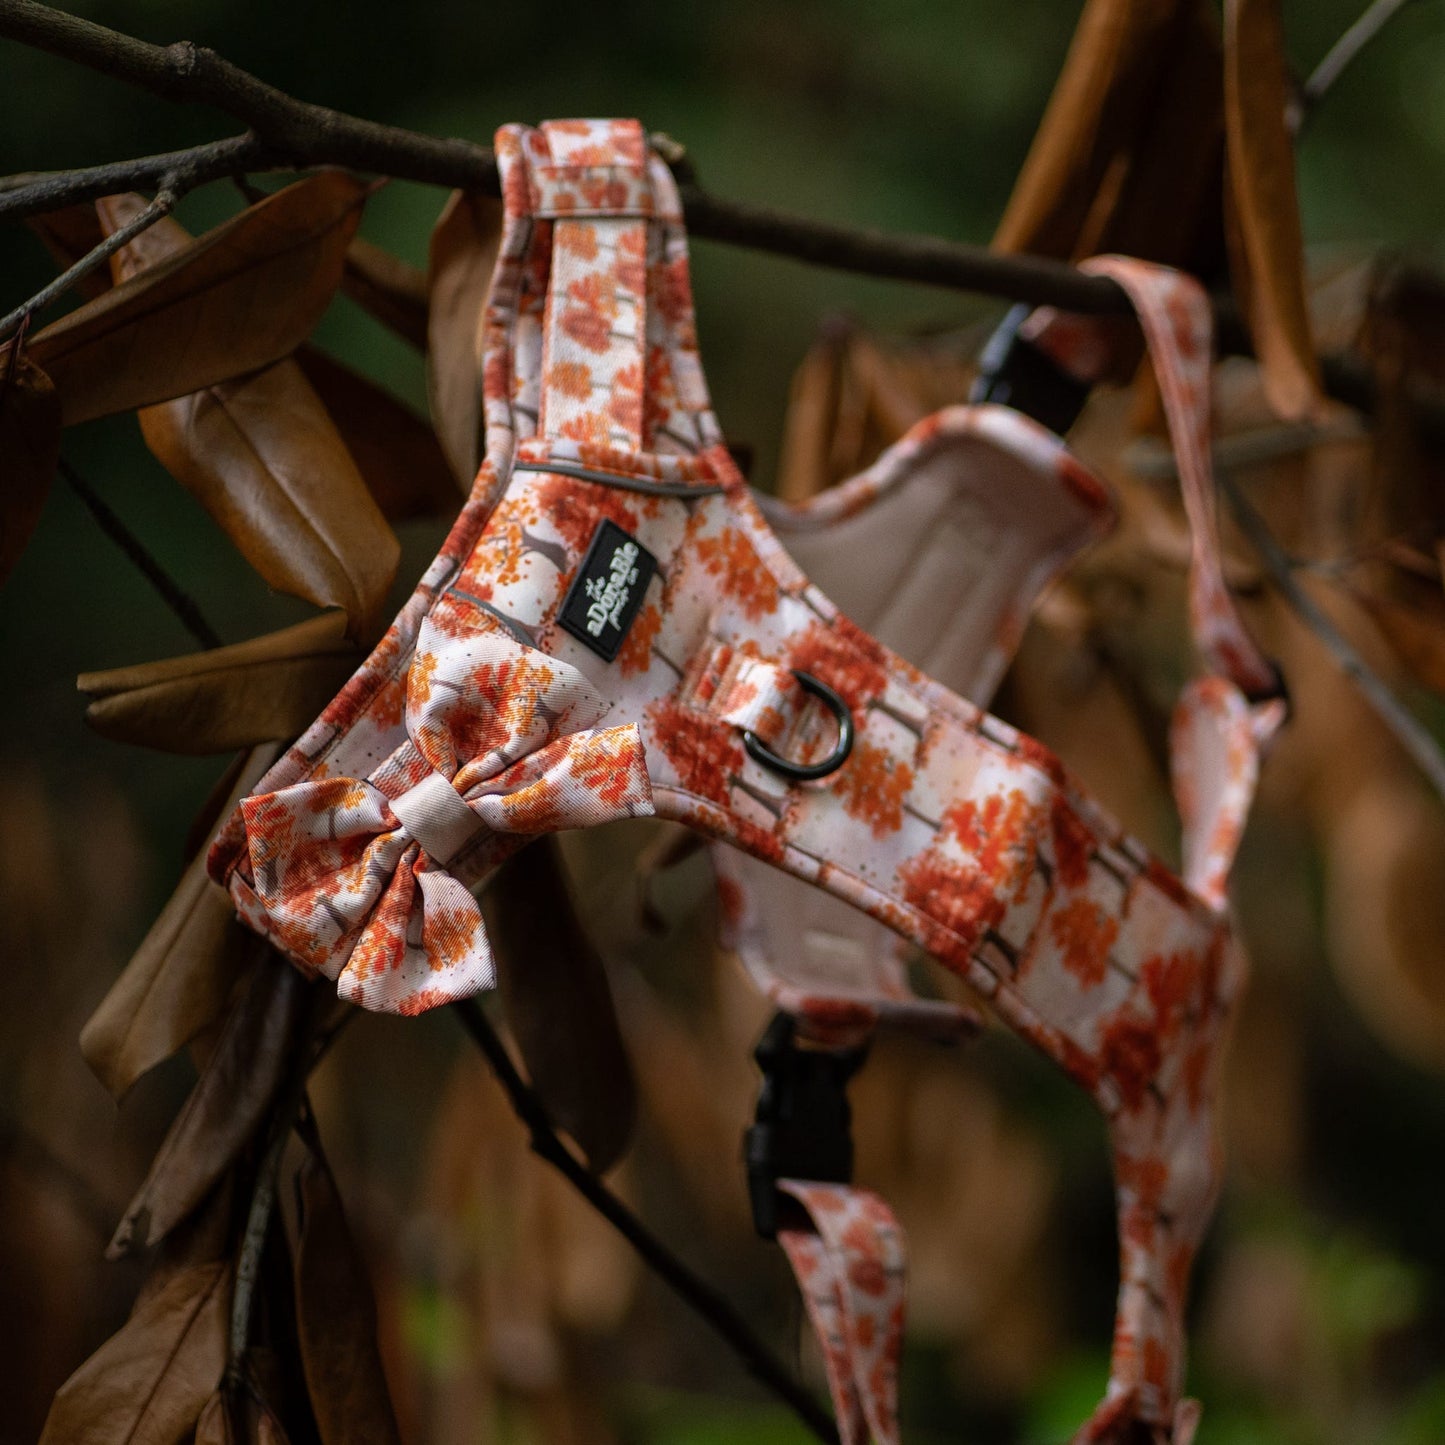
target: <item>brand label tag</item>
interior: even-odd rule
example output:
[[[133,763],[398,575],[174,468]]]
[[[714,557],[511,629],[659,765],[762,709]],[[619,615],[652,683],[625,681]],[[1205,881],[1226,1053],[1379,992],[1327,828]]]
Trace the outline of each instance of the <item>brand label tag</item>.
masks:
[[[654,556],[617,524],[606,518],[598,524],[578,573],[565,596],[559,617],[560,625],[605,661],[613,662],[636,616],[658,564]]]

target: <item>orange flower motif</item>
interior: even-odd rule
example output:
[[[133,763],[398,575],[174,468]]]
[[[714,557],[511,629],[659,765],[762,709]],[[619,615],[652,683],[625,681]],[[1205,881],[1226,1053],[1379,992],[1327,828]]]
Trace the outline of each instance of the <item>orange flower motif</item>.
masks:
[[[833,790],[850,816],[869,825],[875,837],[884,838],[901,829],[903,820],[903,805],[914,782],[913,770],[884,750],[861,740],[856,743],[846,764],[835,776]]]
[[[721,584],[729,598],[738,603],[748,618],[755,620],[776,611],[780,594],[776,579],[739,528],[729,527],[719,535],[701,538],[696,545],[694,552],[708,573],[723,580]]]
[[[1085,989],[1095,987],[1102,982],[1107,973],[1108,955],[1118,937],[1118,922],[1101,911],[1091,899],[1081,896],[1073,899],[1052,918],[1050,928],[1054,940],[1063,950],[1062,965]]]

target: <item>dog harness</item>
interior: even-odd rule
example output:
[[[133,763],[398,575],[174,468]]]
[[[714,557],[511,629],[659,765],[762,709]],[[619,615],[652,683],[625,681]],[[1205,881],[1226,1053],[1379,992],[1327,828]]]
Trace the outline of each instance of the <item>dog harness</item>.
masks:
[[[1108,1395],[1079,1439],[1117,1439],[1136,1421],[1181,1445],[1194,1417],[1180,1397],[1186,1279],[1218,1185],[1214,1106],[1226,1019],[1244,973],[1225,907],[1225,881],[1254,788],[1259,750],[1283,715],[1275,673],[1244,632],[1221,579],[1208,467],[1208,309],[1191,281],[1131,262],[1095,261],[1133,296],[1159,371],[1195,539],[1190,608],[1205,671],[1184,690],[1174,728],[1175,784],[1185,831],[1182,879],[1119,831],[1046,748],[970,703],[849,620],[784,549],[732,461],[711,411],[697,353],[682,216],[671,176],[632,120],[503,127],[496,141],[507,218],[486,311],[486,461],[442,549],[376,651],[220,833],[209,860],[244,919],[307,971],[335,978],[340,994],[366,1007],[410,1014],[492,986],[492,960],[473,890],[515,849],[542,833],[646,814],[675,819],[848,903],[963,976],[998,1015],[1088,1089],[1108,1121],[1117,1177],[1122,1273]],[[891,1405],[902,1317],[902,1247],[880,1201],[824,1181],[784,1183],[812,1224],[782,1231],[822,1337],[844,1437],[897,1438]],[[922,422],[832,507],[841,515],[875,495],[942,497],[991,429],[1051,476],[1058,529],[1020,574],[1036,586],[1109,511],[1100,485],[1039,427],[998,407],[948,410]],[[879,963],[834,991],[866,1011],[888,997],[917,1010]],[[747,931],[749,889],[722,883],[723,910],[735,930]],[[984,656],[957,673],[985,691],[1002,659]],[[1004,636],[1023,619],[996,602]],[[785,929],[766,948],[792,947]]]

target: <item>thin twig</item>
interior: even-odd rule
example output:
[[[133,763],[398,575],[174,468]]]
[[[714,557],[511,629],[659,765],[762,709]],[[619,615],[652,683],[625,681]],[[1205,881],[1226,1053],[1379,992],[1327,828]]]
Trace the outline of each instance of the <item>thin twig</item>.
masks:
[[[1412,0],[1374,0],[1360,17],[1344,32],[1319,63],[1301,88],[1296,111],[1290,119],[1297,133],[1326,94],[1355,59],[1384,28]]]
[[[302,1069],[299,1087],[283,1101],[273,1114],[271,1131],[257,1173],[237,1261],[229,1330],[228,1370],[233,1376],[238,1373],[248,1347],[255,1288],[277,1194],[281,1160],[304,1101],[306,1073]]]
[[[266,169],[268,164],[264,147],[254,135],[244,134],[176,151],[85,168],[0,179],[0,221],[23,218],[125,191],[149,189],[171,175],[185,191],[239,171]]]
[[[303,1127],[311,1112],[306,1092],[308,1081],[339,1035],[357,1014],[357,1010],[349,1007],[327,1014],[327,1003],[317,995],[317,1006],[303,1035],[298,1053],[303,1060],[272,1108],[266,1147],[258,1166],[238,1256],[230,1322],[227,1373],[233,1380],[239,1377],[249,1343],[254,1294],[266,1240],[278,1192],[281,1161],[293,1130],[307,1136],[308,1130]]]
[[[829,1445],[837,1445],[837,1428],[827,1412],[775,1357],[733,1306],[680,1260],[562,1143],[539,1096],[522,1078],[505,1047],[474,998],[454,1005],[465,1029],[486,1058],[518,1116],[528,1129],[532,1151],[559,1170],[593,1207],[625,1238],[647,1265],[691,1307],[731,1346],[752,1375],[786,1403],[815,1436]]]
[[[170,213],[178,200],[175,176],[169,176],[148,205],[130,221],[108,236],[19,307],[0,319],[0,342],[29,317],[42,311],[136,236]]]
[[[1220,472],[1217,478],[1244,535],[1249,540],[1284,598],[1324,646],[1341,670],[1352,680],[1392,733],[1396,736],[1439,793],[1445,798],[1445,755],[1432,736],[1399,701],[1384,682],[1296,580],[1289,558],[1263,519],[1228,472]]]
[[[146,578],[180,622],[203,647],[208,649],[222,646],[221,638],[208,622],[195,600],[186,593],[121,519],[65,458],[61,457],[58,464],[62,476],[92,514],[103,532],[113,541]]]

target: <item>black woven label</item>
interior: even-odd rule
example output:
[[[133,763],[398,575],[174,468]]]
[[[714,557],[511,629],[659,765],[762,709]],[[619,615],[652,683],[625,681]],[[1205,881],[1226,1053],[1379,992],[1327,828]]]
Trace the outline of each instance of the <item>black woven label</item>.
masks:
[[[611,520],[600,521],[580,568],[565,597],[559,618],[562,627],[608,663],[614,660],[636,616],[648,586],[658,567],[655,557],[634,538]]]

